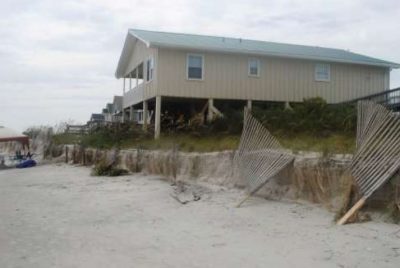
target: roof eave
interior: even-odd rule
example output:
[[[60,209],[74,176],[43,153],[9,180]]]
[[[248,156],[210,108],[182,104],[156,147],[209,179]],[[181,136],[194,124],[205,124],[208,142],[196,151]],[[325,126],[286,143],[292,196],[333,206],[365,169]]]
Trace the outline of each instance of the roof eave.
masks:
[[[122,65],[124,59],[124,55],[126,54],[129,33],[129,30],[128,33],[126,36],[122,51],[119,58],[116,71],[115,72],[115,77],[118,79],[122,77],[121,75],[121,71]]]
[[[206,48],[202,47],[188,46],[180,46],[165,44],[164,43],[150,42],[148,47],[152,47],[155,48],[160,47],[172,49],[176,49],[181,50],[181,49],[196,50],[208,51],[213,52],[220,52],[238,54],[258,55],[263,56],[281,57],[286,58],[299,59],[321,61],[325,61],[341,63],[354,64],[358,64],[362,65],[382,67],[396,69],[400,68],[400,64],[390,62],[386,63],[373,62],[355,61],[334,58],[324,57],[312,57],[299,54],[292,54],[292,55],[276,53],[263,53],[259,51],[255,51],[249,50],[245,51],[241,51],[233,49]]]
[[[129,29],[128,32],[128,34],[130,34],[136,38],[141,41],[148,47],[150,47],[150,43],[149,41],[142,38],[142,37],[135,33],[133,29]]]
[[[146,41],[141,38],[137,35],[131,32],[133,31],[129,30],[126,36],[123,48],[118,62],[116,71],[115,72],[115,77],[118,79],[123,77],[124,75],[123,70],[126,66],[125,67],[126,62],[124,62],[128,53],[130,42],[132,42],[129,37],[131,36],[144,43],[145,43],[146,46],[149,46],[149,42]]]
[[[122,72],[123,67],[126,67],[121,65],[123,65],[123,60],[124,60],[127,53],[128,46],[128,42],[132,42],[129,40],[129,36],[131,36],[142,42],[148,47],[150,47],[150,42],[144,39],[135,33],[134,34],[134,30],[130,29],[129,29],[127,34],[126,37],[124,44],[118,63],[117,68],[115,72],[115,77],[118,79],[123,77],[124,75]]]

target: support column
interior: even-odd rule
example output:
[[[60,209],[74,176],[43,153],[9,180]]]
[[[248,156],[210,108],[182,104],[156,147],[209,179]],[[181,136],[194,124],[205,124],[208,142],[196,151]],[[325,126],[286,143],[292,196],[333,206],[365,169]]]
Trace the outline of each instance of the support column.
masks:
[[[287,110],[292,110],[292,107],[291,107],[289,102],[287,100],[284,104],[284,109]]]
[[[123,79],[123,96],[125,93],[126,89],[126,85],[125,76]]]
[[[250,112],[252,109],[252,100],[247,100],[247,108]]]
[[[122,123],[125,123],[127,121],[126,118],[126,112],[124,107],[122,110]]]
[[[125,92],[126,90],[126,81],[124,76],[123,81],[123,89],[122,104],[122,116],[121,120],[123,124],[125,122],[124,107]]]
[[[210,123],[213,119],[213,109],[212,111],[213,103],[213,99],[209,99],[208,102],[208,106],[207,121],[208,122]]]
[[[129,120],[132,121],[133,121],[134,117],[133,119],[134,110],[133,106],[130,106],[129,109],[130,109],[129,112]]]
[[[138,72],[139,74],[138,70],[139,71],[137,66],[136,71],[136,86],[137,88],[139,83],[139,79]]]
[[[154,135],[155,139],[159,139],[161,130],[161,96],[156,96],[156,100],[155,115],[155,133]]]
[[[143,103],[143,130],[146,131],[147,131],[147,127],[148,113],[148,104],[147,100],[144,100]]]

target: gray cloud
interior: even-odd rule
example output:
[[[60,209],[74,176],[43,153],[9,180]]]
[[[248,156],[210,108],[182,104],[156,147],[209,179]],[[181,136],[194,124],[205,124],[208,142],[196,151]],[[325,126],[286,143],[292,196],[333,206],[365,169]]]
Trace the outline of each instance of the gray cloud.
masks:
[[[77,121],[86,122],[92,112],[100,111],[106,102],[110,102],[113,95],[121,93],[121,82],[114,79],[114,73],[128,28],[136,28],[218,35],[342,48],[384,59],[400,62],[399,38],[397,34],[399,24],[397,20],[400,15],[400,3],[396,0],[381,1],[369,0],[340,1],[298,0],[267,1],[259,0],[223,0],[219,1],[203,0],[186,1],[178,0],[173,2],[164,0],[136,1],[126,0],[76,0],[64,1],[42,0],[33,1],[23,0],[4,0],[0,10],[0,123],[22,130],[30,125],[45,124],[54,124],[62,120],[73,119]],[[400,71],[392,71],[391,87],[400,86]]]

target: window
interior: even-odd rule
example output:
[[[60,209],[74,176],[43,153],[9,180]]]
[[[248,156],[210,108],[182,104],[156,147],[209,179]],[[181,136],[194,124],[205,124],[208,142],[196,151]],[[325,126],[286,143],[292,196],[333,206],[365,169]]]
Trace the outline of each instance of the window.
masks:
[[[200,80],[204,79],[203,78],[204,59],[204,55],[188,54],[187,57],[187,79]]]
[[[257,76],[257,78],[260,74],[260,60],[256,59],[249,59],[248,64],[248,75],[251,76]]]
[[[138,115],[137,113],[138,117],[137,121],[140,123],[143,121],[143,111],[138,111]]]
[[[146,63],[146,79],[147,81],[151,81],[153,79],[154,71],[154,60],[152,57],[148,59]]]
[[[315,65],[315,80],[318,81],[326,81],[326,82],[330,81],[330,66],[329,64],[325,64],[319,63]]]

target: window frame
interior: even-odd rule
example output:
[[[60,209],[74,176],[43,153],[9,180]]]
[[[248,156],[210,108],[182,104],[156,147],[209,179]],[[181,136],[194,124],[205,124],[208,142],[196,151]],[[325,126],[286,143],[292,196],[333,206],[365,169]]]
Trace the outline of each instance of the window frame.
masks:
[[[195,81],[203,81],[204,79],[204,63],[205,59],[204,54],[192,53],[187,53],[186,58],[186,80]],[[190,78],[189,75],[189,58],[190,56],[201,57],[202,62],[201,69],[201,78]]]
[[[155,57],[151,56],[147,58],[146,63],[146,83],[153,81],[154,77],[154,73],[155,67],[154,58]],[[149,62],[151,67],[150,69],[149,64]]]
[[[248,58],[248,76],[251,77],[260,77],[261,67],[261,60],[258,58]],[[251,74],[251,68],[250,64],[252,61],[256,61],[257,63],[257,74]]]
[[[140,111],[136,114],[138,114],[137,118],[137,122],[140,123],[143,121],[143,113],[144,112]]]
[[[315,81],[320,82],[330,82],[331,80],[331,65],[328,63],[316,63],[314,69],[314,77]],[[322,67],[320,66],[326,66],[327,68],[327,78],[324,78],[318,77],[318,67]]]

